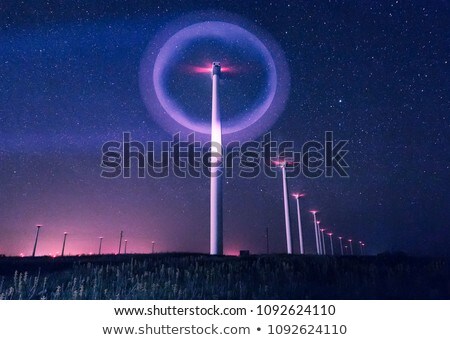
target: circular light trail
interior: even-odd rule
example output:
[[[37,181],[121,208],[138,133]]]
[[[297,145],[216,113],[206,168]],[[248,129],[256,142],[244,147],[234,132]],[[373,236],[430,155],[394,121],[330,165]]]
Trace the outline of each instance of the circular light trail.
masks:
[[[167,71],[173,64],[178,55],[187,49],[198,40],[207,39],[221,42],[225,44],[241,44],[241,46],[255,50],[262,58],[267,76],[266,90],[263,97],[250,108],[245,108],[240,116],[223,122],[222,127],[224,142],[253,138],[267,131],[274,123],[283,109],[288,97],[290,81],[288,69],[284,54],[275,42],[268,36],[255,27],[250,31],[240,26],[252,26],[247,23],[237,23],[237,17],[228,17],[226,21],[219,20],[205,21],[200,16],[196,18],[192,17],[179,25],[160,33],[149,45],[141,63],[140,72],[140,86],[142,95],[147,108],[155,120],[170,133],[180,132],[186,134],[195,132],[197,140],[208,140],[211,127],[210,121],[198,121],[189,116],[177,102],[172,98],[165,85]],[[198,73],[204,73],[204,67],[193,66]],[[246,65],[239,65],[237,69],[242,70]],[[227,108],[223,108],[225,115]]]

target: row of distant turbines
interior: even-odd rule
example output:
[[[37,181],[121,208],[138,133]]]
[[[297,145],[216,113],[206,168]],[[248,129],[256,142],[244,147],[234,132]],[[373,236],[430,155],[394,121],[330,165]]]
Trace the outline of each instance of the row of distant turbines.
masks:
[[[293,246],[291,232],[290,210],[289,203],[289,192],[287,182],[286,169],[287,161],[276,161],[275,164],[281,168],[282,175],[284,208],[287,250],[288,255],[293,253]],[[328,255],[335,255],[333,240],[333,231],[320,227],[320,222],[317,218],[318,210],[312,210],[309,212],[313,214],[314,231],[316,247],[316,251],[318,255],[327,255],[327,249],[325,239],[325,233],[328,237],[330,246]],[[298,225],[300,254],[304,254],[303,232],[301,218],[300,199],[306,195],[294,192],[293,196],[296,202]],[[343,243],[343,237],[339,235],[340,255],[355,255],[353,247],[353,239],[347,239],[348,245]],[[364,255],[366,246],[363,241],[359,241],[359,249],[360,255]]]
[[[211,149],[216,157],[212,157],[210,170],[212,175],[210,181],[210,255],[223,255],[223,210],[222,206],[223,192],[222,176],[216,176],[223,171],[222,152],[222,133],[221,116],[219,98],[219,80],[222,71],[220,62],[213,62],[211,66],[212,89],[211,122]],[[293,253],[289,207],[289,193],[286,175],[286,160],[275,161],[274,164],[281,168],[282,172],[284,203],[285,225],[286,231],[287,251],[288,255]],[[317,254],[322,255],[327,255],[325,240],[325,230],[330,242],[330,255],[334,255],[333,236],[333,232],[320,227],[320,221],[317,220],[317,211],[311,211],[314,218],[314,224],[315,238]],[[304,254],[303,236],[300,211],[300,198],[305,195],[300,194],[293,195],[297,202],[297,208],[299,232],[300,253]],[[354,255],[353,243],[353,239],[348,239],[348,245],[343,245],[343,237],[339,237],[340,251],[341,255],[348,253],[343,251],[349,249],[349,255]],[[365,249],[365,242],[359,241],[361,255],[364,255]],[[268,231],[267,233],[267,249],[268,247]]]
[[[118,255],[122,254],[122,242],[124,245],[123,254],[127,254],[128,239],[123,240],[123,231],[120,231],[119,244],[118,251]],[[32,254],[32,258],[36,256],[36,251],[38,243],[39,238],[40,230],[42,227],[42,225],[38,225],[36,226],[37,230],[34,245]],[[63,236],[63,240],[61,254],[62,258],[65,254],[66,242],[67,240],[68,232],[64,232]],[[98,238],[99,240],[98,255],[102,255],[102,249],[103,241],[104,237],[101,236]],[[155,251],[155,246],[156,242],[152,240],[152,244],[151,251],[153,254]]]

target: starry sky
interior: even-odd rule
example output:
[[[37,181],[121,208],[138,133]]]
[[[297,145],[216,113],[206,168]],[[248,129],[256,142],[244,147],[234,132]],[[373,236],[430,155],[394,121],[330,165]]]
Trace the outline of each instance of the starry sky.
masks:
[[[37,224],[43,224],[37,254],[55,254],[61,251],[63,232],[69,232],[65,254],[97,252],[99,235],[104,237],[103,250],[110,253],[117,252],[120,229],[128,241],[128,252],[149,252],[153,240],[157,251],[209,252],[209,182],[206,178],[124,179],[105,179],[100,177],[101,145],[108,140],[120,140],[124,131],[130,131],[135,140],[169,140],[171,135],[157,124],[145,107],[139,88],[139,66],[149,42],[169,23],[195,11],[225,11],[239,16],[271,35],[285,53],[291,77],[290,93],[285,109],[270,130],[274,140],[293,140],[298,146],[309,140],[323,140],[325,131],[333,131],[335,139],[349,140],[348,149],[349,178],[294,178],[289,180],[289,189],[306,193],[303,203],[303,221],[306,253],[314,252],[313,220],[307,210],[317,209],[323,226],[345,237],[366,242],[368,253],[375,254],[386,251],[400,251],[420,255],[450,255],[450,202],[449,41],[449,1],[320,1],[154,1],[52,1],[0,2],[0,255],[31,254]],[[224,246],[226,254],[235,254],[242,248],[257,253],[266,252],[265,228],[269,228],[271,252],[285,252],[284,222],[281,179],[260,176],[255,179],[232,178],[224,182]],[[295,205],[291,200],[294,251],[298,252]]]

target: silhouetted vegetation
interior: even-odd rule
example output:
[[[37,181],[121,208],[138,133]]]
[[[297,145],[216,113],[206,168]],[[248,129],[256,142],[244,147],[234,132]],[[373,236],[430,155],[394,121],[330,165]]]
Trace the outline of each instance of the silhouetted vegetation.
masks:
[[[56,258],[0,258],[0,299],[450,299],[450,267],[447,259],[420,258],[388,255],[365,257],[288,256],[284,255],[233,257],[215,257],[198,254],[156,254],[152,255],[89,256]]]

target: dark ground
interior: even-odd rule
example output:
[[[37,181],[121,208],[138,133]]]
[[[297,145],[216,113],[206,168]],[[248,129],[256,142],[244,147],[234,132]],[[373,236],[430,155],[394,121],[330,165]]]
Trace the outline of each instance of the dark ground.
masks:
[[[0,299],[450,299],[450,260],[443,258],[416,258],[403,255],[353,256],[315,256],[259,255],[244,257],[216,257],[200,254],[132,254],[126,255],[83,256],[58,258],[42,257],[32,258],[0,257]]]

